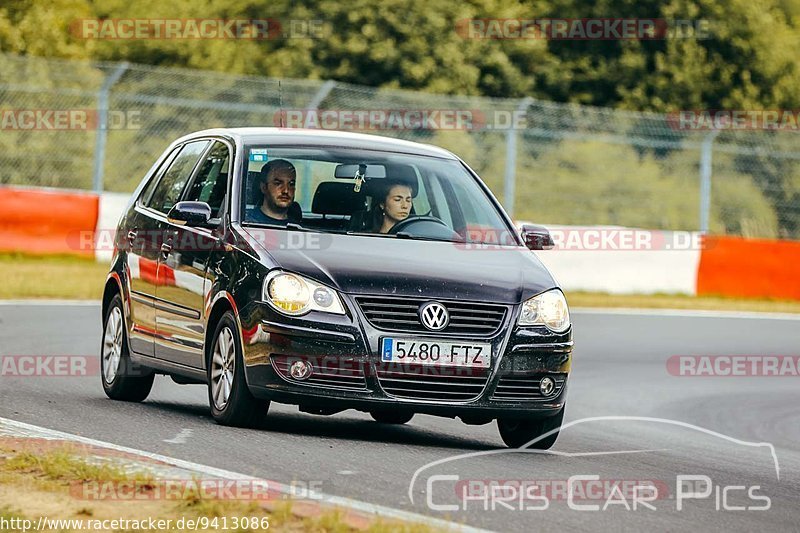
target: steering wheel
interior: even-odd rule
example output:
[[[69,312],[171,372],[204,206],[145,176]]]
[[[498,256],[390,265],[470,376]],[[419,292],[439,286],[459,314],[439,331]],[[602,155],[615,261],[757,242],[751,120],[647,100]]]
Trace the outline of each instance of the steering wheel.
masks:
[[[404,230],[415,223],[428,222],[443,226],[449,230],[450,229],[444,221],[436,217],[424,215],[426,216],[410,216],[394,225],[388,232],[388,234],[396,234]]]

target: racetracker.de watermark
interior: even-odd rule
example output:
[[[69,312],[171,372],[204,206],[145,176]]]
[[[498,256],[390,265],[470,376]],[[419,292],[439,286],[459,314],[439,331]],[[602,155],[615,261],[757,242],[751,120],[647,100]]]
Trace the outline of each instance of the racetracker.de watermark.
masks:
[[[457,20],[455,27],[457,34],[466,39],[511,40],[515,39],[576,40],[656,40],[688,38],[699,39],[708,39],[712,35],[710,21],[703,20],[648,18],[474,18]]]
[[[105,122],[101,119],[100,113],[94,109],[0,109],[0,130],[7,131],[88,131],[101,129],[118,130],[137,130],[141,128],[141,111],[137,110],[108,110]]]
[[[98,356],[68,355],[5,355],[0,357],[0,378],[17,377],[87,377],[99,375],[100,366]]]
[[[800,356],[778,355],[673,355],[667,360],[666,367],[669,374],[673,376],[687,377],[800,377]]]
[[[79,39],[96,40],[263,40],[306,38],[316,39],[325,37],[326,27],[323,21],[318,19],[279,19],[275,18],[253,19],[172,18],[168,19],[133,18],[119,18],[117,19],[76,19],[70,25],[71,33]]]
[[[666,117],[667,123],[673,130],[698,131],[729,130],[756,130],[787,131],[796,132],[800,131],[800,109],[768,109],[732,110],[701,110],[685,110],[668,113]]]
[[[555,251],[686,251],[707,249],[709,244],[700,232],[648,230],[628,228],[578,227],[551,227],[549,231]],[[218,239],[204,234],[187,231],[172,235],[160,230],[141,230],[132,238],[125,234],[118,234],[114,228],[93,230],[78,230],[68,233],[66,240],[69,249],[81,252],[114,251],[120,248],[126,248],[137,253],[160,251],[163,244],[167,244],[176,252],[206,252],[225,249]],[[268,228],[248,227],[247,239],[268,249],[313,251],[329,249],[333,241],[333,234],[312,231],[296,232]],[[518,249],[518,234],[509,231],[491,228],[467,227],[452,244],[459,250],[476,252],[499,251],[514,251]]]
[[[485,111],[477,109],[328,109],[324,110],[296,109],[282,110],[275,113],[273,122],[276,127],[333,130],[445,130],[468,131],[501,130],[522,130],[529,127],[527,111],[521,110],[497,110]]]
[[[462,503],[462,510],[477,508],[487,511],[492,511],[500,509],[521,510],[539,505],[544,508],[554,501],[568,502],[571,507],[578,502],[597,502],[611,504],[629,501],[632,506],[648,505],[652,501],[671,498],[670,486],[666,481],[651,479],[605,479],[598,476],[576,476],[568,479],[460,479],[455,482],[456,495]]]
[[[96,501],[106,500],[119,501],[152,501],[156,500],[179,501],[190,499],[245,501],[270,501],[286,499],[320,499],[325,487],[325,482],[318,480],[295,480],[282,486],[280,484],[261,479],[237,480],[214,478],[195,478],[191,479],[174,479],[103,481],[94,480],[73,482],[70,486],[70,494],[74,499]]]
[[[161,252],[162,245],[167,244],[176,252],[205,252],[225,250],[225,244],[216,237],[190,231],[179,232],[175,235],[166,233],[162,230],[140,230],[130,237],[126,232],[118,233],[116,229],[107,229],[93,230],[77,230],[69,232],[66,237],[66,243],[70,250],[81,252],[116,251],[121,248],[133,251],[137,254]],[[286,231],[280,228],[271,229],[254,227],[248,227],[247,237],[251,242],[256,243],[268,249],[295,250],[327,250],[332,244],[332,235],[324,233]]]
[[[548,227],[553,246],[547,246],[546,250],[561,251],[628,251],[632,252],[651,251],[686,251],[707,249],[707,242],[700,232],[649,230],[630,228],[598,227]],[[466,251],[503,251],[514,250],[515,236],[507,231],[490,228],[471,227],[466,230],[467,238],[462,242],[453,243],[458,249]],[[538,238],[540,244],[545,244],[544,239]]]

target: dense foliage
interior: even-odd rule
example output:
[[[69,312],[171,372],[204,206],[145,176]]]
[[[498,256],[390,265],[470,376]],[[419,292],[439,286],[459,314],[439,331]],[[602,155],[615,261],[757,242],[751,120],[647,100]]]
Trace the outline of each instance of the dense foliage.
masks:
[[[510,97],[531,96],[543,99],[640,110],[800,108],[800,70],[796,56],[800,43],[800,2],[796,0],[469,0],[458,2],[447,0],[275,0],[267,3],[260,0],[140,0],[4,0],[0,9],[0,51],[54,57],[126,60],[146,64],[180,66],[276,77],[330,79],[379,87],[398,87],[439,93]],[[615,40],[591,41],[527,39],[468,39],[456,30],[459,20],[488,17],[510,19],[611,17],[703,21],[708,24],[709,36],[701,39],[688,36],[655,40]],[[321,20],[322,29],[307,39],[299,32],[293,37],[264,40],[120,40],[86,39],[69,31],[71,22],[84,19],[170,18],[276,19],[288,27],[291,21]]]

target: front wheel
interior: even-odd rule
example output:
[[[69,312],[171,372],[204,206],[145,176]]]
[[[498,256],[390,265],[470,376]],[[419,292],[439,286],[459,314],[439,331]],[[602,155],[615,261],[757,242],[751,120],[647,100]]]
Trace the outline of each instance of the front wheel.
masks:
[[[128,348],[126,329],[121,296],[117,295],[112,299],[104,320],[104,331],[101,350],[101,374],[103,389],[108,397],[115,400],[134,402],[140,402],[146,399],[152,388],[155,375],[152,370],[134,364],[131,360]]]
[[[248,389],[245,379],[241,342],[236,332],[237,326],[232,313],[227,311],[217,325],[207,364],[208,382],[208,393],[212,416],[217,423],[230,426],[249,427],[254,425],[265,416],[270,402],[256,399]]]
[[[537,437],[553,432],[526,447],[526,449],[537,449],[546,450],[551,448],[557,440],[563,420],[565,410],[565,406],[557,415],[539,419],[497,419],[498,430],[503,441],[508,447],[515,448],[521,447]]]

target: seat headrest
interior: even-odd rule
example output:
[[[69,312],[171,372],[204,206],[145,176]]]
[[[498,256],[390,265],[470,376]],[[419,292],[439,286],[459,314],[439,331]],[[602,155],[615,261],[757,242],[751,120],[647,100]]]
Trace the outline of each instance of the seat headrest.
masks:
[[[247,176],[249,187],[247,198],[247,203],[256,205],[260,205],[263,201],[263,194],[260,189],[260,175],[258,171],[248,171]]]
[[[323,182],[319,184],[315,192],[312,203],[312,212],[316,214],[331,215],[352,215],[354,212],[365,209],[365,205],[366,195],[363,188],[360,192],[355,192],[353,182],[349,181],[347,182]]]

